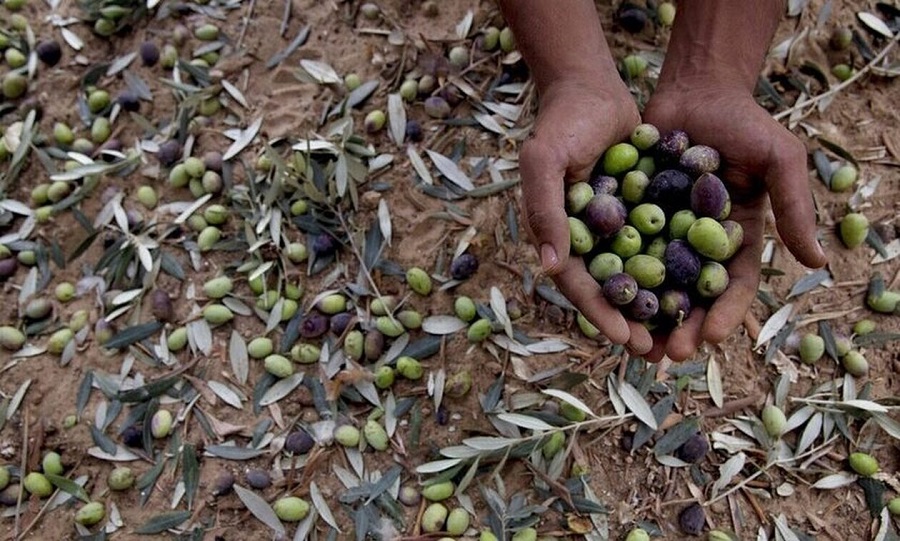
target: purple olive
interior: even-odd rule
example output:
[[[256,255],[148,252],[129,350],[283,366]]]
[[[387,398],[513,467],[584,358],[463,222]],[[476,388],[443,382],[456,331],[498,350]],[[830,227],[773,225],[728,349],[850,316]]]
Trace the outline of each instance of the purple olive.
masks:
[[[326,233],[321,233],[313,236],[312,242],[310,244],[311,251],[317,256],[325,256],[330,255],[336,252],[338,245],[337,241],[330,235]]]
[[[207,170],[210,170],[221,174],[223,165],[223,156],[221,152],[215,151],[208,151],[203,156],[202,160]]]
[[[668,320],[676,326],[680,326],[685,319],[689,316],[691,309],[691,301],[688,292],[681,290],[674,289],[666,291],[659,296],[659,312]]]
[[[302,321],[300,327],[300,335],[304,338],[314,338],[322,335],[329,329],[329,322],[327,317],[317,312],[314,312],[307,315]]]
[[[406,124],[405,129],[405,136],[409,141],[417,143],[422,141],[424,137],[421,125],[418,121],[413,120],[409,120]]]
[[[14,275],[18,267],[18,263],[16,257],[8,257],[0,260],[0,280],[4,280]]]
[[[606,239],[612,237],[621,230],[625,223],[627,212],[623,203],[614,196],[606,194],[600,194],[594,196],[588,204],[585,210],[585,223],[591,231],[600,237]]]
[[[271,484],[271,476],[267,471],[260,469],[250,469],[245,474],[245,480],[249,486],[255,489],[259,489],[260,490],[268,488]]]
[[[720,167],[720,157],[718,151],[710,147],[703,145],[694,145],[687,149],[679,158],[679,164],[682,169],[692,175],[697,176],[706,173],[713,173]]]
[[[701,261],[698,255],[689,244],[689,243],[681,239],[675,239],[668,243],[665,250],[664,259],[666,270],[666,275],[673,284],[684,287],[694,284],[699,276],[701,268]]]
[[[305,430],[299,430],[289,433],[285,440],[284,449],[289,452],[295,454],[304,454],[309,452],[315,444],[314,440]]]
[[[218,475],[213,484],[212,494],[217,497],[228,494],[232,491],[235,480],[234,475],[229,471],[224,471]]]
[[[123,443],[128,447],[137,448],[141,447],[143,444],[143,430],[141,426],[137,425],[133,425],[124,429],[121,435]]]
[[[136,95],[130,92],[124,92],[116,98],[116,102],[120,105],[123,110],[131,112],[136,112],[140,110],[140,100]]]
[[[475,274],[479,267],[479,261],[475,255],[466,252],[457,257],[451,262],[450,269],[450,275],[455,280],[465,280]]]
[[[615,305],[625,305],[633,301],[638,291],[638,286],[636,281],[631,275],[621,272],[611,276],[603,285],[602,290],[605,298],[611,303]]]
[[[17,484],[8,484],[0,493],[0,506],[5,506],[10,507],[19,505],[19,494],[21,490],[21,485]]]
[[[682,531],[688,535],[697,536],[701,534],[706,524],[706,519],[704,511],[701,505],[697,503],[692,503],[679,514],[679,525]]]
[[[659,307],[659,302],[657,297],[652,291],[645,289],[639,289],[633,301],[626,306],[626,307],[631,318],[637,321],[646,321],[651,319],[657,314]]]
[[[181,159],[183,150],[181,145],[177,140],[171,139],[161,144],[157,153],[157,157],[161,164],[166,167],[169,167],[173,165]]]
[[[655,203],[664,209],[668,216],[674,212],[689,207],[692,180],[688,175],[681,171],[673,169],[668,169],[659,172],[651,179],[644,193],[644,202]]]
[[[332,333],[339,336],[345,332],[354,316],[351,312],[342,312],[330,316],[329,327]]]
[[[151,295],[151,312],[156,319],[163,322],[170,322],[175,318],[174,310],[170,296],[166,291],[156,288]]]
[[[618,189],[619,184],[617,179],[615,177],[601,174],[594,177],[588,183],[591,187],[593,189],[594,195],[605,194],[610,195],[614,195]]]
[[[709,449],[709,445],[705,436],[698,431],[685,441],[675,452],[676,458],[689,463],[696,463],[702,460],[706,455]]]
[[[648,20],[648,15],[645,10],[630,3],[622,3],[622,5],[616,14],[616,21],[620,27],[632,34],[639,33],[643,30]]]
[[[139,48],[139,53],[143,63],[146,66],[152,67],[157,63],[160,57],[160,53],[156,44],[150,41],[144,41]]]
[[[690,209],[699,217],[710,217],[719,220],[725,220],[731,212],[731,203],[729,194],[722,180],[712,173],[704,173],[695,182],[690,193]]]
[[[688,136],[683,130],[674,130],[661,136],[655,148],[656,156],[657,160],[664,166],[678,164],[681,156],[688,148],[690,143]]]
[[[36,47],[35,50],[38,57],[42,62],[51,67],[56,65],[61,60],[62,54],[61,48],[58,42],[54,40],[48,40],[40,42]]]

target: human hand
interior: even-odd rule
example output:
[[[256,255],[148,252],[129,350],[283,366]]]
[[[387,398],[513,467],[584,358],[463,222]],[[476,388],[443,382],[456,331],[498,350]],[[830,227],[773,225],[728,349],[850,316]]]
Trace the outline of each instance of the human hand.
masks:
[[[523,193],[523,209],[529,231],[540,256],[543,269],[552,277],[563,294],[606,336],[614,343],[627,344],[630,351],[640,354],[648,351],[652,343],[650,334],[642,324],[627,321],[619,311],[604,299],[601,289],[588,272],[581,257],[569,257],[570,237],[565,205],[565,190],[568,183],[587,180],[593,167],[605,149],[614,144],[627,139],[640,119],[634,100],[618,80],[612,91],[602,91],[602,83],[571,81],[556,82],[543,92],[532,136],[522,146],[519,159]]]
[[[727,338],[742,321],[754,298],[758,287],[767,195],[774,213],[778,232],[783,242],[799,262],[809,267],[822,267],[827,260],[816,239],[815,213],[808,185],[807,154],[804,145],[757,104],[745,89],[725,84],[682,80],[669,86],[660,85],[643,113],[644,121],[656,125],[663,133],[677,128],[687,132],[693,143],[706,144],[719,150],[723,167],[720,175],[731,193],[732,207],[730,218],[742,224],[744,234],[743,245],[727,265],[731,282],[726,292],[708,309],[695,308],[681,326],[667,335],[654,335],[654,345],[647,358],[658,361],[664,354],[674,360],[682,360],[692,355],[702,341],[717,343]]]

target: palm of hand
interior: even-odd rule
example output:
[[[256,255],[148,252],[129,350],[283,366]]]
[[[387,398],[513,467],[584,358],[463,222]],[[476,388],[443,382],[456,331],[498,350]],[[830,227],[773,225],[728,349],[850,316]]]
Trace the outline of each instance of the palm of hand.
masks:
[[[655,95],[645,111],[644,120],[657,126],[663,132],[676,128],[685,130],[695,143],[707,144],[719,150],[724,167],[721,174],[732,195],[731,219],[740,223],[744,231],[743,245],[728,265],[731,280],[728,290],[708,309],[695,309],[684,325],[668,335],[655,336],[653,348],[648,357],[655,360],[665,354],[677,361],[690,356],[703,340],[714,343],[722,341],[741,323],[755,296],[759,281],[767,192],[771,199],[779,232],[786,245],[803,263],[816,267],[825,262],[814,246],[814,217],[807,182],[805,148],[794,136],[776,122],[747,95],[732,95],[720,92],[714,95],[663,93]]]

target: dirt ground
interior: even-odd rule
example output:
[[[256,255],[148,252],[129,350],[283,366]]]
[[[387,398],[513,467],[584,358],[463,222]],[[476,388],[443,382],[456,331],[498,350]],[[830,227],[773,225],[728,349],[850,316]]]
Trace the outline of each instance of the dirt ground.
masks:
[[[482,347],[472,347],[459,332],[423,363],[427,370],[471,371],[474,388],[464,398],[445,398],[442,411],[434,412],[425,380],[398,382],[392,390],[397,397],[418,397],[422,419],[420,445],[408,448],[402,421],[394,453],[364,453],[367,470],[385,472],[399,463],[403,482],[417,483],[416,466],[438,457],[437,450],[475,435],[495,435],[478,402],[500,375],[507,379],[505,397],[540,389],[520,376],[564,366],[587,381],[571,390],[596,411],[611,414],[606,377],[624,378],[627,358],[606,343],[588,340],[579,332],[573,316],[535,294],[529,282],[540,269],[520,223],[510,232],[508,212],[517,205],[518,187],[485,197],[446,202],[421,192],[406,153],[383,131],[367,138],[379,152],[394,153],[393,165],[376,177],[388,190],[363,186],[357,224],[371,223],[383,198],[392,214],[393,238],[387,257],[402,268],[446,265],[465,231],[475,230],[470,249],[482,263],[475,276],[451,291],[408,299],[423,315],[452,313],[454,295],[463,294],[487,303],[493,285],[519,304],[523,314],[515,325],[531,337],[560,337],[575,346],[566,352],[532,356],[519,365]],[[224,149],[232,142],[220,132],[262,118],[261,138],[244,153],[249,164],[265,139],[304,138],[319,129],[319,117],[341,97],[342,90],[299,81],[294,75],[301,58],[327,62],[340,74],[357,73],[363,81],[381,80],[378,90],[352,115],[359,127],[368,110],[384,107],[403,48],[388,45],[384,30],[394,28],[436,52],[458,43],[453,27],[472,9],[475,29],[503,23],[493,2],[440,2],[437,16],[427,16],[420,1],[379,0],[382,17],[372,21],[357,13],[357,3],[294,1],[283,33],[284,2],[242,2],[217,23],[228,44],[216,68],[247,97],[248,108],[233,103],[197,133],[193,155]],[[143,506],[140,491],[108,492],[105,479],[113,464],[86,454],[96,444],[89,425],[105,398],[95,389],[78,425],[64,429],[64,419],[76,412],[78,390],[89,371],[119,374],[125,354],[106,351],[89,338],[65,367],[50,353],[24,358],[2,353],[0,393],[8,399],[28,380],[32,381],[17,412],[0,429],[0,462],[35,470],[45,450],[59,451],[70,477],[88,476],[86,491],[93,499],[116,504],[123,525],[109,539],[172,538],[174,534],[143,536],[133,533],[137,526],[172,508],[173,493],[182,474],[171,461]],[[867,513],[863,491],[855,484],[827,491],[810,488],[819,476],[844,470],[846,456],[857,448],[869,449],[881,464],[888,495],[897,496],[900,443],[876,428],[857,423],[853,445],[840,437],[808,471],[774,468],[707,508],[707,527],[734,531],[740,539],[756,539],[760,525],[770,531],[779,514],[804,539],[871,539],[877,528]],[[704,474],[715,480],[730,453],[715,448],[694,468],[663,467],[647,447],[632,452],[622,446],[639,425],[633,419],[609,431],[580,435],[573,456],[590,471],[589,484],[609,513],[610,539],[622,539],[637,521],[657,524],[662,539],[687,538],[678,528],[678,513],[691,502],[710,498],[709,487],[697,483]],[[814,150],[818,133],[858,158],[862,183],[880,179],[875,195],[863,206],[870,222],[900,228],[900,91],[894,79],[867,75],[793,130]],[[848,194],[830,192],[818,178],[811,158],[809,169],[831,281],[793,299],[796,315],[825,315],[833,330],[849,335],[854,322],[870,317],[884,333],[900,333],[899,317],[867,311],[863,299],[873,270],[879,270],[893,289],[900,287],[900,258],[873,267],[871,247],[845,249],[833,229],[845,211]],[[758,413],[785,367],[754,350],[755,338],[773,310],[758,300],[743,327],[718,347],[704,347],[692,361],[716,358],[721,365],[725,407],[717,409],[700,378],[679,394],[665,427],[695,415],[704,434],[735,433],[733,419]],[[192,28],[211,18],[188,10],[178,17],[141,19],[130,32],[104,39],[93,35],[86,24],[69,26],[86,44],[78,54],[63,43],[63,59],[54,69],[41,65],[28,93],[42,105],[39,133],[50,134],[56,121],[87,131],[79,116],[76,96],[88,67],[136,50],[143,40],[166,44],[176,23]],[[231,438],[211,439],[181,400],[171,399],[171,410],[182,415],[175,434],[198,449],[200,479],[191,519],[205,529],[193,539],[272,539],[273,532],[250,514],[237,495],[212,496],[214,481],[228,470],[244,485],[243,473],[251,468],[272,469],[284,456],[273,450],[251,460],[231,461],[204,455],[202,449]],[[174,366],[154,366],[137,358],[131,371],[149,382],[179,369],[199,379],[227,381],[249,398],[265,372],[260,362],[251,362],[249,381],[242,385],[231,373],[228,339],[233,327],[247,340],[264,332],[264,322],[244,316],[215,331],[211,355],[179,355]],[[353,520],[338,499],[345,491],[333,468],[353,469],[341,449],[318,446],[303,469],[276,476],[271,487],[257,492],[269,502],[288,493],[308,498],[312,480],[329,503],[342,532],[331,538],[352,539]],[[277,420],[271,431],[281,437],[295,421],[307,426],[319,420],[311,393],[304,387],[256,415],[250,405],[234,409],[207,389],[195,405],[207,417],[233,426],[244,444],[262,418]],[[829,51],[826,41],[837,21],[850,25],[859,9],[874,10],[874,3],[856,0],[838,3],[819,30],[814,27],[822,2],[815,0],[799,18],[785,18],[775,44],[805,28],[814,28],[797,57],[826,65],[851,59],[859,69],[865,63],[855,53]],[[515,157],[519,143],[466,122],[447,127],[427,117],[420,100],[408,106],[408,115],[423,122],[426,148],[449,154],[463,141],[469,156]],[[190,291],[221,272],[233,272],[240,255],[222,251],[203,258],[196,270],[183,250],[176,252],[189,277],[183,282],[161,273],[156,285],[171,293],[178,322],[192,317]],[[38,518],[41,502],[26,501],[21,516],[0,521],[6,539],[36,521],[23,539],[77,539],[71,502]],[[857,384],[871,386],[870,395],[896,407],[900,393],[900,342],[895,340],[864,349],[870,373]],[[184,200],[186,190],[172,188],[151,156],[138,172],[125,178],[107,176],[80,209],[91,219],[103,208],[101,193],[112,185],[132,195],[140,184],[153,184],[162,202]],[[781,300],[807,271],[792,259],[770,229],[774,250],[761,289]],[[176,104],[164,69],[136,64],[130,67],[150,85],[154,101],[141,103],[141,115],[156,122],[172,117]],[[631,36],[611,24],[614,6],[598,5],[616,58],[665,45],[668,29]],[[69,254],[87,235],[68,211],[37,227],[33,236],[49,244],[55,238]],[[802,396],[811,387],[844,375],[838,364],[826,358],[812,369],[792,359],[792,396]],[[533,504],[550,498],[534,492],[534,476],[522,463],[512,461],[499,471],[508,495],[525,492]],[[52,283],[81,281],[105,250],[99,241],[63,269],[54,267]],[[1,285],[0,324],[16,325],[18,290],[28,271],[23,268]],[[5,197],[27,203],[36,184],[47,181],[45,171],[33,159]],[[48,4],[32,0],[24,11],[38,38],[60,37],[60,31],[47,22]],[[54,318],[65,323],[76,310],[88,310],[92,324],[101,316],[93,293],[66,303],[54,303]],[[551,506],[536,526],[542,535],[573,538],[566,514]],[[307,24],[309,39],[274,70],[264,67]],[[484,528],[485,504],[475,486],[496,484],[488,469],[469,489],[478,513],[472,527]],[[141,128],[123,116],[113,129],[127,150],[141,138]],[[298,267],[306,292],[302,306],[328,286],[328,271],[310,278]],[[406,285],[387,271],[374,276],[383,294],[406,295]],[[418,506],[401,508],[408,529],[398,535],[417,540]],[[339,414],[361,425],[372,410],[366,403],[354,403]],[[121,76],[103,77],[99,84],[114,96],[127,87]],[[126,406],[106,432],[115,441],[130,407]],[[139,476],[153,467],[152,456],[128,463]],[[353,278],[359,263],[345,251],[338,258]],[[60,15],[79,15],[73,1],[60,2]],[[246,281],[238,279],[237,295],[254,302]],[[678,378],[665,374],[665,362],[655,375],[658,382],[671,384]],[[473,107],[463,101],[453,118],[467,119]],[[753,464],[765,463],[764,450],[747,450]],[[502,59],[496,54],[483,64],[499,73]],[[523,127],[533,118],[532,101],[526,97]],[[146,321],[151,309],[145,305],[133,322]],[[771,61],[766,72],[787,71],[781,63]],[[326,538],[328,527],[319,519],[317,538]],[[172,448],[160,440],[154,449],[172,455]],[[224,227],[227,235],[241,229],[234,220]],[[20,218],[0,232],[7,234],[22,224]],[[517,170],[503,171],[504,179],[517,179]],[[303,240],[296,227],[287,234]],[[247,177],[235,169],[236,183]],[[4,128],[15,114],[4,116]]]

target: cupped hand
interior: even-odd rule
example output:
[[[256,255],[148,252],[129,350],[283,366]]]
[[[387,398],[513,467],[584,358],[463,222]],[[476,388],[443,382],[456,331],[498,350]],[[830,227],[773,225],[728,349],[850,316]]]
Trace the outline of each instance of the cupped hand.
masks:
[[[742,89],[701,84],[685,84],[679,88],[658,88],[644,112],[644,121],[656,125],[662,133],[678,128],[687,132],[692,142],[712,146],[719,151],[723,167],[719,172],[732,196],[731,219],[742,224],[744,235],[743,245],[727,265],[730,276],[729,288],[707,309],[695,309],[681,327],[666,335],[654,335],[653,348],[647,356],[650,360],[659,360],[664,354],[674,360],[682,360],[692,355],[702,341],[717,343],[725,340],[743,320],[756,294],[759,281],[767,196],[772,208],[778,233],[786,246],[799,262],[809,267],[821,267],[827,260],[816,239],[816,223],[813,203],[808,184],[807,155],[804,145],[757,104],[749,93]]]
[[[603,91],[600,84],[565,81],[554,84],[543,92],[532,135],[522,146],[519,163],[522,182],[524,211],[528,228],[545,272],[552,277],[563,294],[612,342],[627,345],[631,352],[644,353],[652,346],[652,339],[644,326],[626,320],[619,311],[604,299],[600,288],[588,272],[581,257],[569,257],[570,237],[565,205],[565,192],[567,184],[588,179],[591,170],[606,148],[627,138],[640,119],[633,99],[619,81],[614,91]]]

